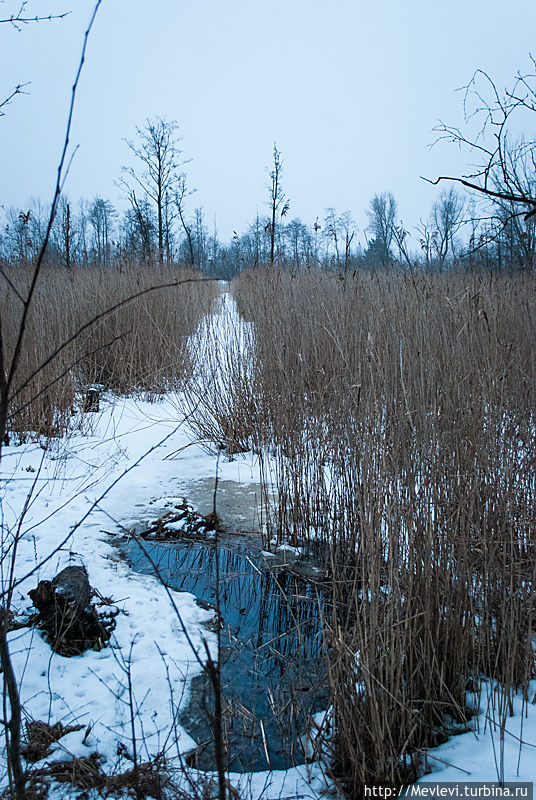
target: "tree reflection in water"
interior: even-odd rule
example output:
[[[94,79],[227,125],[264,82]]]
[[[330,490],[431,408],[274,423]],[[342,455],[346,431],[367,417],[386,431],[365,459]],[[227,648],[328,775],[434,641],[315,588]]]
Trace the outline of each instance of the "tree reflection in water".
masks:
[[[309,715],[326,708],[328,702],[325,684],[321,615],[326,606],[323,586],[286,569],[270,570],[260,554],[254,554],[242,537],[226,536],[218,548],[220,579],[220,610],[222,622],[222,679],[224,698],[229,770],[237,772],[271,769],[284,769],[305,761],[300,739],[304,733]],[[193,593],[199,600],[212,604],[216,602],[216,549],[212,543],[196,541],[172,543],[144,543],[144,547],[158,568],[161,578],[172,588]],[[181,716],[181,724],[200,743],[210,742],[211,736],[208,714],[212,706],[209,683],[205,675],[193,679],[190,703]],[[154,570],[138,544],[132,540],[127,545],[127,556],[135,571],[151,574]],[[195,766],[202,769],[214,769],[212,746],[208,744],[196,754]]]

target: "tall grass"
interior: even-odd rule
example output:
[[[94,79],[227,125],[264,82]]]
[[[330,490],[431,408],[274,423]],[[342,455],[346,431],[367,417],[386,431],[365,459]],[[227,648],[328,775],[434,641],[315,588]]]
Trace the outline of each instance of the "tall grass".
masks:
[[[270,536],[304,546],[324,561],[331,587],[332,613],[322,618],[333,721],[331,767],[351,796],[359,797],[363,783],[400,785],[415,778],[427,768],[429,748],[468,725],[467,690],[479,695],[486,678],[494,693],[490,707],[502,736],[515,690],[526,693],[534,672],[534,593],[536,562],[535,275],[381,272],[340,276],[318,272],[303,274],[266,269],[241,274],[231,287],[241,318],[227,301],[221,314],[208,314],[217,289],[208,283],[194,283],[145,295],[91,327],[25,386],[33,371],[75,330],[108,306],[150,285],[191,276],[171,270],[85,270],[70,272],[50,268],[44,275],[31,320],[27,351],[20,369],[11,430],[53,433],[62,429],[78,394],[95,381],[119,392],[158,392],[181,385],[201,439],[232,454],[252,447],[260,456],[267,489],[273,485],[276,497],[269,514]],[[12,348],[21,304],[9,286],[2,287],[2,323],[7,353]],[[19,288],[29,279],[24,272],[8,273]]]
[[[181,384],[189,369],[190,361],[187,340],[201,319],[209,310],[217,290],[213,283],[202,280],[200,273],[178,268],[72,269],[50,266],[43,271],[32,306],[27,329],[27,337],[15,381],[9,429],[22,435],[29,431],[54,436],[65,430],[77,398],[82,396],[88,385],[97,383],[118,393],[142,392],[154,395]],[[7,274],[12,286],[3,280],[0,285],[0,296],[4,352],[7,362],[14,348],[23,305],[16,292],[23,297],[31,279],[31,268],[7,267]],[[147,293],[104,316],[66,346],[73,334],[93,319],[130,297],[151,287],[189,279],[194,282]],[[45,362],[59,350],[49,363]]]
[[[228,456],[254,448],[257,429],[258,388],[256,384],[255,341],[252,326],[242,321],[227,294],[223,294],[213,307],[213,312],[205,317],[188,343],[193,357],[192,369],[185,394],[180,402],[192,418],[191,424],[200,440],[209,449],[225,450]]]
[[[525,691],[534,672],[534,600],[536,479],[535,474],[535,279],[534,275],[410,274],[395,271],[349,276],[260,270],[240,275],[231,286],[237,306],[250,329],[250,348],[232,348],[233,375],[242,376],[233,402],[219,402],[217,395],[201,414],[207,435],[225,444],[221,431],[241,429],[243,447],[255,446],[278,495],[272,514],[272,533],[321,553],[332,580],[333,617],[325,622],[334,726],[332,766],[351,794],[357,796],[363,783],[402,783],[416,778],[426,767],[426,748],[467,724],[466,688],[479,692],[483,675],[491,680],[506,701],[497,707],[497,725],[504,723],[514,689]]]

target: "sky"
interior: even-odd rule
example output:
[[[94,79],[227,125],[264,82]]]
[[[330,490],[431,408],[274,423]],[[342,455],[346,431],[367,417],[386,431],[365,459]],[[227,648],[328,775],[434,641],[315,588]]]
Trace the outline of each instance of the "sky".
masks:
[[[510,83],[517,70],[530,71],[529,52],[536,54],[536,3],[532,0],[435,0],[331,0],[330,4],[316,0],[194,0],[103,0],[89,43],[76,105],[71,144],[78,147],[64,190],[71,200],[104,196],[121,209],[127,202],[117,185],[122,165],[134,163],[124,138],[135,139],[136,127],[155,116],[178,121],[189,186],[196,189],[189,207],[203,206],[208,224],[224,240],[244,231],[257,214],[267,213],[267,180],[275,141],[284,162],[282,184],[290,203],[289,219],[297,216],[310,225],[330,207],[351,212],[362,234],[368,223],[365,211],[374,194],[390,190],[398,202],[398,219],[411,231],[427,215],[440,190],[421,178],[466,172],[472,159],[451,144],[442,143],[430,149],[438,121],[463,125],[463,97],[454,90],[468,82],[476,68],[486,69],[500,86]],[[64,131],[71,88],[80,54],[83,35],[94,4],[85,0],[30,0],[27,11],[33,15],[72,11],[66,19],[25,26],[19,33],[8,25],[0,25],[0,100],[18,83],[29,82],[26,95],[15,98],[0,121],[0,206],[24,208],[31,197],[51,198]],[[16,2],[0,2],[0,19],[18,8]]]

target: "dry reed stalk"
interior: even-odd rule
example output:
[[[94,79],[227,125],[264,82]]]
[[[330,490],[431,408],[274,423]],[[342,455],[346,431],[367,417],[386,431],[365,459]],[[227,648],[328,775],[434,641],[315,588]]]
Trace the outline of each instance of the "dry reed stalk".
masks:
[[[17,372],[9,429],[23,437],[30,430],[38,434],[58,435],[66,430],[77,397],[88,385],[96,383],[119,393],[145,392],[151,396],[181,385],[191,366],[186,342],[202,316],[208,312],[217,290],[211,282],[201,281],[149,293],[105,316],[64,349],[33,378],[29,378],[76,330],[107,309],[139,292],[164,283],[202,277],[196,272],[177,268],[112,269],[94,268],[71,270],[51,265],[45,269],[34,300],[28,324],[28,340]],[[8,358],[13,347],[21,310],[20,300],[6,282],[0,288],[5,352]],[[12,283],[22,295],[31,277],[30,268],[7,268]]]
[[[536,482],[534,465],[535,439],[534,275],[364,273],[342,281],[336,275],[259,270],[235,278],[233,291],[239,311],[254,324],[257,395],[257,441],[278,492],[273,528],[279,536],[323,550],[331,572],[335,612],[327,628],[329,674],[334,710],[333,764],[352,795],[365,783],[410,781],[424,768],[420,754],[451,730],[466,726],[465,689],[471,684],[477,693],[482,675],[494,680],[510,701],[496,706],[500,726],[517,686],[526,689],[535,669],[533,646]]]

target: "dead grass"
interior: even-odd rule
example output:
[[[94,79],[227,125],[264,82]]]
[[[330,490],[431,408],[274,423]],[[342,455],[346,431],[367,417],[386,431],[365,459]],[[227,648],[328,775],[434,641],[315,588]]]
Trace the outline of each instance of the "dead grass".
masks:
[[[335,274],[258,270],[240,275],[231,288],[243,321],[229,311],[226,326],[211,316],[194,335],[201,313],[207,312],[215,289],[179,287],[163,299],[155,294],[109,318],[65,357],[65,372],[51,401],[48,388],[24,403],[22,391],[11,429],[50,431],[60,428],[82,386],[96,382],[118,391],[159,391],[189,379],[187,395],[199,437],[230,454],[252,448],[259,453],[267,485],[274,483],[277,497],[270,514],[271,535],[313,549],[324,558],[331,580],[333,613],[322,621],[333,710],[331,768],[352,797],[359,797],[363,783],[402,785],[426,770],[426,749],[468,725],[467,690],[479,695],[485,677],[503,702],[490,702],[501,731],[515,691],[521,688],[527,701],[528,683],[534,675],[536,527],[535,275],[449,274],[359,273],[342,280]],[[53,269],[44,281],[29,340],[35,344],[20,372],[19,385],[66,334],[117,296],[124,296],[160,276],[147,273],[82,272],[58,278],[65,315],[56,314]],[[16,319],[16,297],[5,297],[10,319]]]
[[[509,696],[534,676],[534,574],[536,561],[535,394],[535,276],[526,273],[508,276],[457,274],[364,273],[342,280],[338,275],[260,270],[239,275],[232,289],[241,314],[254,325],[254,356],[235,348],[234,369],[254,376],[233,409],[218,407],[218,428],[241,426],[264,460],[265,472],[277,487],[278,497],[272,515],[272,528],[279,538],[301,543],[323,553],[331,573],[334,608],[332,619],[325,621],[334,721],[333,768],[354,797],[363,783],[410,781],[425,768],[425,749],[468,722],[464,691],[471,684],[478,693],[482,675],[499,683]],[[508,701],[497,714],[508,714]]]
[[[24,436],[28,431],[48,435],[58,435],[66,429],[77,398],[82,399],[89,385],[98,384],[105,389],[124,394],[138,392],[154,395],[181,385],[189,370],[190,359],[186,342],[204,314],[208,313],[216,291],[214,284],[203,280],[198,272],[178,268],[66,269],[50,265],[42,273],[30,315],[26,342],[14,385],[9,430]],[[4,349],[7,360],[13,351],[23,304],[4,280],[0,287]],[[86,323],[122,301],[150,287],[182,280],[199,281],[147,293],[91,325],[71,344],[63,349],[42,369],[43,364]],[[8,276],[19,293],[23,296],[31,276],[30,268],[8,267]]]

